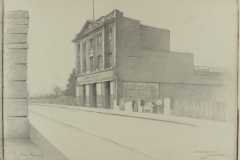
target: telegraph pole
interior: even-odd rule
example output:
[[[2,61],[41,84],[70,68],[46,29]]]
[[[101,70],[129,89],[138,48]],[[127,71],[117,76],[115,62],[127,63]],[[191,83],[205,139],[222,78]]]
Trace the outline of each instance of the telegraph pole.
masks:
[[[94,0],[93,1],[93,22],[94,20]]]

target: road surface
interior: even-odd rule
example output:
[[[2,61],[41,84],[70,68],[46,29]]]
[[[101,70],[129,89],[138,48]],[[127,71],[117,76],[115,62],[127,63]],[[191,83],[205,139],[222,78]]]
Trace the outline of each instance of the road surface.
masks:
[[[31,124],[52,144],[70,160],[77,160],[81,159],[88,160],[151,160],[162,159],[166,160],[179,159],[190,160],[194,159],[196,160],[206,158],[209,160],[229,160],[234,158],[234,125],[226,123],[210,122],[208,123],[211,124],[216,123],[216,127],[203,127],[160,121],[138,118],[92,112],[65,107],[65,108],[58,106],[35,104],[29,104],[29,119]]]

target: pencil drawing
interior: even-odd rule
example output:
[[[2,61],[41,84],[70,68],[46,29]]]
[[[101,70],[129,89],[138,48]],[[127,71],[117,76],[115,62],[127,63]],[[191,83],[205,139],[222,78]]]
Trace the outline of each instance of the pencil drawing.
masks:
[[[76,35],[66,42],[74,48],[67,58],[72,57],[74,62],[70,66],[67,62],[60,64],[70,69],[65,82],[65,87],[59,83],[60,77],[52,83],[51,87],[47,87],[47,77],[42,77],[46,82],[38,86],[30,80],[41,69],[34,68],[29,55],[40,49],[45,52],[44,47],[49,49],[60,48],[68,48],[57,43],[67,38],[58,34],[62,32],[61,28],[55,36],[52,44],[37,48],[34,42],[40,34],[30,28],[35,24],[30,20],[40,16],[34,12],[38,7],[24,0],[29,6],[10,11],[4,11],[4,43],[3,65],[4,69],[3,122],[3,159],[11,160],[20,159],[48,160],[109,159],[120,160],[124,159],[129,160],[182,159],[186,160],[195,159],[205,160],[224,159],[228,160],[236,158],[236,68],[232,68],[228,65],[223,66],[201,65],[195,62],[196,56],[194,52],[172,50],[172,41],[175,35],[174,30],[159,26],[143,23],[141,19],[136,18],[119,9],[113,9],[95,20],[95,11],[96,3],[92,0],[93,10],[93,19],[84,18],[82,26],[76,26]],[[59,62],[61,54],[53,59],[51,64],[44,72],[51,72],[52,67]],[[234,54],[229,52],[231,63],[235,65]],[[68,13],[76,22],[78,18]],[[46,92],[39,92],[43,88],[48,88]],[[55,12],[51,12],[51,16],[56,17]],[[50,34],[45,34],[45,38],[50,38]],[[62,69],[56,69],[58,73],[62,73]],[[144,1],[138,5],[149,4]],[[238,43],[236,38],[231,44]],[[216,47],[210,44],[208,49]],[[29,72],[32,67],[35,73]],[[57,73],[48,75],[55,77]],[[8,8],[13,8],[10,2]],[[36,85],[39,90],[33,90]],[[38,57],[37,53],[31,57]],[[63,5],[68,3],[58,2]],[[46,39],[40,39],[42,43]],[[39,27],[40,31],[45,29]]]

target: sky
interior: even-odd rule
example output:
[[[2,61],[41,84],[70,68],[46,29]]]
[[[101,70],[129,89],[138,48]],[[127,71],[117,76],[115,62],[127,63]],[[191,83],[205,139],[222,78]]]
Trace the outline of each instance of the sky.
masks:
[[[236,68],[237,52],[237,0],[141,0],[95,0],[95,20],[107,14],[116,9],[120,10],[127,17],[139,20],[141,24],[170,30],[171,38],[171,51],[186,52],[194,53],[194,66],[204,66],[228,68]],[[28,53],[28,89],[31,96],[45,94],[53,93],[53,87],[58,86],[62,89],[66,89],[66,85],[71,72],[75,65],[75,47],[72,41],[77,33],[78,34],[87,20],[92,20],[93,14],[93,9],[92,0],[5,0],[4,7],[5,11],[20,10],[29,10],[29,21],[28,42],[29,46]]]

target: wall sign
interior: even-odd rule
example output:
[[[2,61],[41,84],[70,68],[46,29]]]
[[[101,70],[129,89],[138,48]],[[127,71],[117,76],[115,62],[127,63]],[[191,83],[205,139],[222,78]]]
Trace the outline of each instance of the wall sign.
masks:
[[[88,75],[84,75],[80,77],[77,78],[77,81],[78,83],[87,82],[100,79],[107,78],[112,78],[113,76],[113,72],[111,69],[110,71],[106,71],[98,73],[93,73]]]
[[[159,84],[157,83],[148,83],[147,86],[148,87],[147,90],[147,100],[151,102],[153,102],[157,100],[158,98],[159,100]]]
[[[147,83],[135,83],[135,98],[138,99],[145,100],[147,96]]]
[[[146,104],[148,102],[154,102],[159,99],[159,83],[141,83],[135,82],[137,83],[131,82],[123,82],[123,96],[125,99],[126,100],[134,100],[132,99],[139,100],[146,100]]]
[[[162,105],[162,102],[164,101],[160,100],[156,100],[156,105]]]
[[[125,101],[129,101],[133,99],[134,99],[134,83],[132,82],[123,82],[123,99],[124,97]]]

